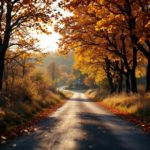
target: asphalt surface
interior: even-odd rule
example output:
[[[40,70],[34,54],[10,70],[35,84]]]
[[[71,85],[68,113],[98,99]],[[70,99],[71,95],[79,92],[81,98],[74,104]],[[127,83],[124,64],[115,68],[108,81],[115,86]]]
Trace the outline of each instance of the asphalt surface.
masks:
[[[0,146],[0,150],[150,150],[150,137],[134,126],[124,121],[118,117],[103,109],[98,106],[93,102],[89,101],[83,93],[75,92],[72,98],[66,102],[63,106],[46,119],[42,121],[35,127],[36,131],[28,135],[17,138],[6,145]]]

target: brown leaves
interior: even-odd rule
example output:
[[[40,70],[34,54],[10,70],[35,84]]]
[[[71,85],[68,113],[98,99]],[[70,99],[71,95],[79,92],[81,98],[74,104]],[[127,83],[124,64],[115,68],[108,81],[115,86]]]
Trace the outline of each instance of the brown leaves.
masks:
[[[32,2],[32,0],[22,0],[23,5],[24,4],[28,4]]]

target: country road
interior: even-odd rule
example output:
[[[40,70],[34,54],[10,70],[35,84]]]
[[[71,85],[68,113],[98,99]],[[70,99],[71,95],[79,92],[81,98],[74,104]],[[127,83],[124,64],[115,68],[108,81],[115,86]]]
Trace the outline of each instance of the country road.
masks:
[[[0,150],[89,150],[146,150],[150,150],[150,137],[142,132],[141,130],[126,122],[122,120],[118,117],[103,109],[98,106],[93,102],[89,101],[85,96],[85,95],[79,92],[74,92],[73,97],[69,100],[60,108],[50,116],[37,125],[36,126],[37,130],[29,135],[20,137],[14,140],[7,145],[3,146],[0,146]]]

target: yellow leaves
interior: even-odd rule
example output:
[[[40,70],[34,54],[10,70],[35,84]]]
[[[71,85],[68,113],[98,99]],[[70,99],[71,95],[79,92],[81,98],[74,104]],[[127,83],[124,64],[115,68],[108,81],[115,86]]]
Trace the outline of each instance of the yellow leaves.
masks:
[[[150,28],[150,19],[147,24],[145,26],[146,28]]]
[[[139,41],[139,43],[144,43],[146,39],[146,37],[144,36],[142,36]]]
[[[96,77],[95,78],[95,82],[98,84],[105,80],[106,79],[106,75],[104,70],[102,68],[98,70],[97,73]]]
[[[136,77],[138,78],[145,77],[146,73],[146,66],[145,66],[141,64],[142,65],[139,65],[136,69]]]
[[[99,3],[102,4],[106,1],[104,0],[98,0]]]
[[[123,15],[119,14],[118,15],[114,15],[114,19],[115,21],[120,20],[118,21],[123,20],[124,22],[125,19]]]
[[[43,20],[41,18],[37,18],[37,22],[42,22],[43,24]]]
[[[97,83],[101,82],[106,77],[104,69],[103,70],[104,61],[102,57],[103,57],[100,53],[102,52],[98,50],[93,48],[93,49],[87,48],[83,49],[85,48],[81,48],[75,51],[74,60],[75,60],[74,69],[78,69],[84,74],[88,74],[88,76],[93,78]]]
[[[70,6],[70,8],[68,8],[72,11],[74,11],[74,7]]]
[[[109,32],[107,33],[111,33],[115,32],[116,28],[118,33],[118,31],[117,27],[120,22],[124,21],[125,18],[121,15],[120,14],[116,15],[112,14],[114,13],[110,13],[108,14],[104,17],[102,18],[96,23],[95,28],[96,31],[100,31],[101,30]]]
[[[97,4],[93,2],[92,4],[92,1],[88,7],[88,12],[90,13],[94,13],[96,11],[95,4]]]
[[[113,31],[117,28],[111,24],[110,24],[104,19],[105,20],[98,21],[95,27],[96,32],[97,31],[104,30],[102,31],[107,31],[109,33],[113,33]]]
[[[89,13],[93,13],[98,19],[99,17],[99,19],[95,25],[95,30],[98,31],[105,31],[109,33],[118,32],[118,25],[119,23],[121,28],[121,23],[125,21],[125,18],[123,14],[122,16],[122,14],[118,12],[118,14],[117,14],[117,10],[110,11],[114,7],[113,4],[110,3],[110,4],[105,0],[100,0],[96,2],[91,2],[89,6],[88,7]],[[117,1],[118,5],[120,5],[124,4],[124,0]],[[115,11],[116,13],[113,13],[113,11]]]

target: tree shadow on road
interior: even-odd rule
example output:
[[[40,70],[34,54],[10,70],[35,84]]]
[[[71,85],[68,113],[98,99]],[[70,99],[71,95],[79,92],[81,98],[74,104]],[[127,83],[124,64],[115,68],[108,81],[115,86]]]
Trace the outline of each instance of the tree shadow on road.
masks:
[[[90,149],[97,150],[125,150],[120,144],[120,143],[119,139],[115,139],[117,138],[112,134],[110,130],[105,127],[100,119],[98,119],[102,116],[96,114],[88,113],[79,113],[78,115],[82,121],[81,122],[81,129],[85,134],[83,139],[76,139],[78,143],[78,150],[86,150]],[[108,116],[104,116],[103,114],[103,117],[108,117],[109,119],[112,117]]]
[[[87,102],[94,102],[92,99],[92,101],[88,99],[78,98],[71,98],[66,101],[74,101]]]
[[[15,139],[12,141],[7,145],[2,145],[0,146],[0,150],[18,150],[47,150],[47,147],[50,141],[49,137],[48,135],[50,134],[54,127],[60,120],[54,117],[50,117],[46,118],[41,121],[36,125],[35,126],[36,131],[29,134],[24,135]]]

